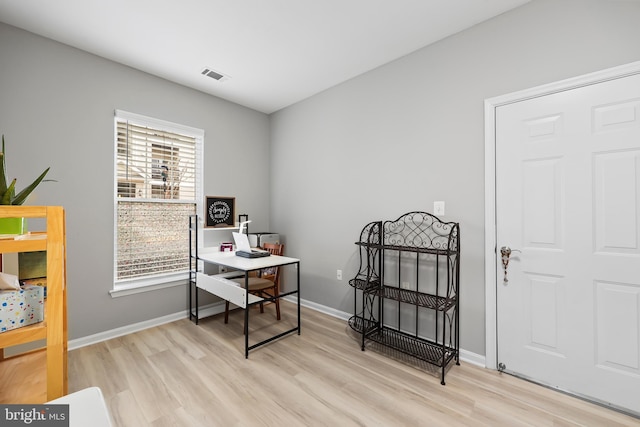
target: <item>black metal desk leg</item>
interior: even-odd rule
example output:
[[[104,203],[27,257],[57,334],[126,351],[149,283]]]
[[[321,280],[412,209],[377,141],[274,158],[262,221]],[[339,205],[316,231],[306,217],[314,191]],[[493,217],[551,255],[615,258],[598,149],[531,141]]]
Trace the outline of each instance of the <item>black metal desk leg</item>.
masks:
[[[245,308],[244,313],[245,317],[244,322],[244,327],[245,349],[245,357],[247,360],[249,351],[249,308],[250,310],[249,303],[249,273],[247,270],[245,273]]]
[[[297,304],[298,326],[298,335],[302,334],[301,333],[301,319],[300,298],[300,264],[299,261],[296,265],[297,277]]]

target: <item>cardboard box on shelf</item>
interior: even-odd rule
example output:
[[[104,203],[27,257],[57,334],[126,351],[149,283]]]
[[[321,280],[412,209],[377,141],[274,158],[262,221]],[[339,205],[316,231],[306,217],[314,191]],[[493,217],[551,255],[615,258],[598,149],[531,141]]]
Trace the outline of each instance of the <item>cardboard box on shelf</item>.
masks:
[[[43,288],[44,296],[45,301],[47,297],[47,279],[46,277],[42,277],[40,278],[34,278],[30,279],[20,280],[20,282],[23,286],[39,286]]]
[[[14,290],[0,291],[0,333],[4,332],[43,321],[44,317],[44,288],[41,286],[25,286],[22,290],[18,291]]]

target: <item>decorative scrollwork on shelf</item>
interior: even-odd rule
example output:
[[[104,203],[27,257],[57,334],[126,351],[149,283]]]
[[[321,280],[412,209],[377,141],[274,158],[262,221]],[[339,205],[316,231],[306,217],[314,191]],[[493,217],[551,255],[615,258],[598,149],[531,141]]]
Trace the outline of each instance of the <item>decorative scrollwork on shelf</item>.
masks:
[[[407,247],[421,249],[429,249],[453,251],[458,251],[457,244],[458,224],[453,222],[443,222],[435,216],[425,212],[410,212],[400,217],[394,221],[385,221],[383,225],[384,237],[384,246],[390,246]]]

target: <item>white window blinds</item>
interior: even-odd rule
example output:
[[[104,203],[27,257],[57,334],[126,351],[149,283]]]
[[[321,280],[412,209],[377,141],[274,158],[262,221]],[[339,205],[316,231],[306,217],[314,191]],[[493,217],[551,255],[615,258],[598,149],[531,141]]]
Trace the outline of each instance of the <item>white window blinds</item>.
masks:
[[[117,129],[118,197],[150,199],[177,200],[195,202],[196,150],[196,142],[194,137],[134,124],[128,121],[117,121]]]
[[[188,271],[188,215],[196,213],[199,190],[200,162],[203,131],[122,112],[116,112],[116,198],[116,256],[115,275],[116,283],[168,275]]]

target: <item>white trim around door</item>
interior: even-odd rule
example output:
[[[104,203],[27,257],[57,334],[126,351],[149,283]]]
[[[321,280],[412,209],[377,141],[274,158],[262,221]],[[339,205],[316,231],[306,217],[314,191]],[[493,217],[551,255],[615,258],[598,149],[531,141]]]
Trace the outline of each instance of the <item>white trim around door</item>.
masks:
[[[495,133],[495,110],[500,106],[577,88],[633,75],[640,74],[640,61],[632,63],[529,89],[492,98],[485,100],[485,245],[485,319],[486,324],[485,357],[486,368],[497,369],[497,333],[496,304],[497,259],[496,246],[496,192]]]

